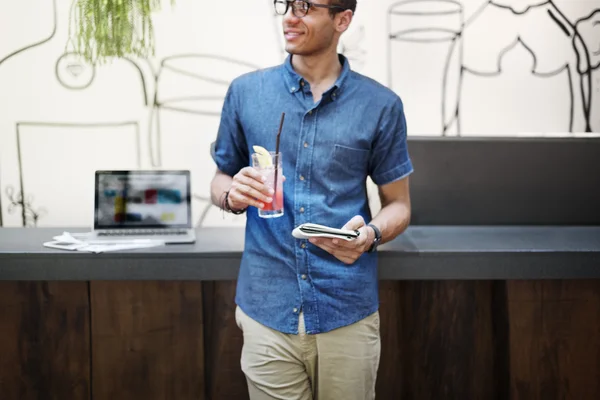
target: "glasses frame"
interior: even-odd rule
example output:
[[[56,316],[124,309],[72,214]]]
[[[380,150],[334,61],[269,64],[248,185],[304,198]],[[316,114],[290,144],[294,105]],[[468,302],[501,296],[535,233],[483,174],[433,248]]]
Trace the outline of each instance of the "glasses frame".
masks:
[[[340,9],[342,12],[349,9],[342,6],[336,5],[330,5],[315,3],[305,0],[274,0],[273,4],[277,15],[281,15],[283,16],[287,14],[289,10],[291,5],[293,15],[298,18],[302,18],[307,15],[312,7],[318,8],[333,9]],[[277,3],[285,3],[286,5],[285,12],[282,14],[277,13]],[[297,4],[298,3],[304,3],[307,5],[306,12],[301,15],[296,13],[302,13],[303,8],[295,8],[293,4]]]

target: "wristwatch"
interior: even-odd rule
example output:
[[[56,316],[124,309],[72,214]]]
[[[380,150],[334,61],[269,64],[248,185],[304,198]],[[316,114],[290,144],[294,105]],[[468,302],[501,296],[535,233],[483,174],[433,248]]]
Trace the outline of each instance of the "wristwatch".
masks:
[[[374,225],[370,224],[366,225],[370,227],[374,230],[375,234],[375,238],[371,246],[368,250],[369,253],[376,251],[376,250],[378,246],[381,241],[381,231]]]

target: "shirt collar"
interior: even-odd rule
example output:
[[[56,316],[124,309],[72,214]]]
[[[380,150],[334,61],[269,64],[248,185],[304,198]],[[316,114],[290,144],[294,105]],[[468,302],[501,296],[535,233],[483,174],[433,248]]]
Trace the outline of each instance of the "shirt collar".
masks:
[[[290,53],[287,57],[284,63],[284,67],[283,72],[287,88],[292,94],[300,90],[305,79],[294,70],[291,62],[292,56]],[[339,59],[342,66],[342,71],[332,87],[328,92],[333,92],[333,99],[340,95],[340,89],[350,72],[350,66],[347,58],[343,54],[338,54]]]

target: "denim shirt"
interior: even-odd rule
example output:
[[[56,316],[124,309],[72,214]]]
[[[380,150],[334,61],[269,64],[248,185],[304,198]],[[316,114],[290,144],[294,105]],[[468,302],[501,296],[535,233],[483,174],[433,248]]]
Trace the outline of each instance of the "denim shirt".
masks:
[[[413,170],[407,147],[405,118],[401,99],[391,90],[371,79],[352,71],[346,58],[339,54],[343,67],[340,76],[319,102],[314,103],[309,83],[293,70],[290,55],[282,65],[245,74],[232,81],[225,98],[213,158],[220,171],[231,176],[249,164],[253,144],[274,152],[281,114],[285,111],[285,119],[280,138],[284,177],[284,215],[278,218],[260,219],[256,207],[248,207],[244,249],[237,284],[235,302],[249,316],[264,325],[284,333],[297,334],[299,313],[303,311],[307,334],[313,334],[325,332],[354,323],[378,310],[378,287],[377,252],[365,253],[352,265],[348,265],[306,240],[295,239],[291,234],[295,226],[309,222],[340,228],[355,215],[361,215],[367,223],[371,220],[366,188],[367,175],[379,186],[408,176]]]

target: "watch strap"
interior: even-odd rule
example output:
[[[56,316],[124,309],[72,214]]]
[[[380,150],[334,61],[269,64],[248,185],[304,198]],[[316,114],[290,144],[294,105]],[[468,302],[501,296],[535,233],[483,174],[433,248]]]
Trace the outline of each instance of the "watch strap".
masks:
[[[374,252],[376,249],[378,245],[381,240],[381,232],[376,226],[372,224],[371,224],[366,225],[370,227],[374,230],[375,234],[375,238],[371,246],[368,251],[369,252]]]
[[[246,213],[246,208],[245,208],[241,210],[234,210],[230,207],[229,202],[229,190],[225,192],[224,200],[224,204],[222,208],[223,209],[233,214],[238,215],[243,214],[245,211]]]

